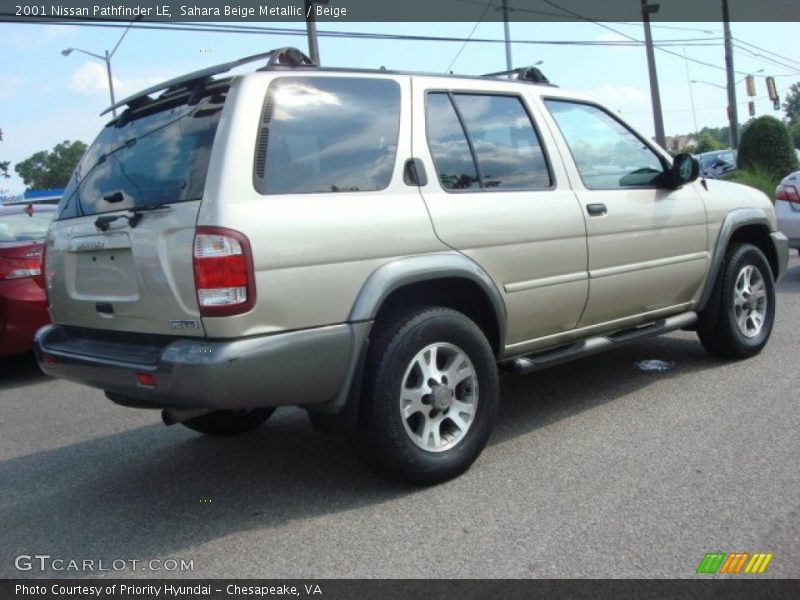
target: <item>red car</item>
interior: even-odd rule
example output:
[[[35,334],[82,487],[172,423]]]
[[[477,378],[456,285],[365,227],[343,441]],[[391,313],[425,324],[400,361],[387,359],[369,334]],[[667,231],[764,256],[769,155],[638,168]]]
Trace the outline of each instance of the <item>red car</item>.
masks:
[[[22,353],[32,349],[33,337],[37,329],[49,322],[41,263],[44,241],[49,226],[55,214],[56,207],[51,205],[24,204],[11,206],[0,206],[0,356]]]

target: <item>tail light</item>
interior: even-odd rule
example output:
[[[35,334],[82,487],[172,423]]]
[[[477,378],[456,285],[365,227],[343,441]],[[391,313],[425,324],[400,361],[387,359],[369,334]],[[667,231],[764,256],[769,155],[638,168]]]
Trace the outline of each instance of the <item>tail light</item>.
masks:
[[[255,287],[252,254],[249,242],[245,236],[237,231],[216,227],[201,227],[196,228],[193,247],[193,262],[195,285],[200,314],[205,317],[230,316],[245,313],[253,308],[255,301]]]
[[[776,189],[776,200],[780,200],[787,201],[791,203],[800,204],[800,193],[798,193],[798,188],[794,185],[781,183]]]
[[[0,280],[12,280],[40,276],[42,272],[41,265],[42,246],[33,246],[20,255],[0,257]]]

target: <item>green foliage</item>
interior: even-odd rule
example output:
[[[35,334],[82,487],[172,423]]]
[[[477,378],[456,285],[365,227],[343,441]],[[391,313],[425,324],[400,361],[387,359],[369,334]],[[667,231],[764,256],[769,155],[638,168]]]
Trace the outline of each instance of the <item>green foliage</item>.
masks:
[[[10,161],[0,161],[0,177],[5,178],[10,178],[8,171],[10,165]],[[0,129],[0,141],[3,141],[3,136],[2,129]]]
[[[752,187],[763,192],[774,202],[775,190],[782,177],[758,167],[754,169],[742,169],[726,174],[723,179]]]
[[[27,159],[15,165],[15,170],[20,176],[29,190],[36,190],[65,187],[68,182],[72,172],[87,148],[86,144],[79,141],[71,142],[67,140],[57,145],[50,151],[39,151]]]
[[[793,121],[800,117],[800,82],[792,84],[789,91],[786,95],[783,106],[787,119]]]
[[[744,170],[766,172],[780,178],[793,171],[798,169],[798,160],[787,127],[779,120],[770,116],[763,116],[754,120],[741,137],[738,153],[738,168]]]
[[[725,149],[729,146],[719,141],[707,131],[704,131],[699,137],[697,143],[694,147],[693,153],[697,154],[712,151]]]
[[[800,149],[800,116],[797,116],[788,126],[791,139],[795,148]]]

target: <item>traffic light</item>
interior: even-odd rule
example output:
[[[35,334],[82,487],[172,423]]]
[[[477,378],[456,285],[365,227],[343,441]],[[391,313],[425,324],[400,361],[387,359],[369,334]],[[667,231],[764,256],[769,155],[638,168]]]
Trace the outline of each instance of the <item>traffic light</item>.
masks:
[[[753,75],[747,75],[745,79],[746,84],[747,96],[752,97],[756,95],[755,84],[755,79]]]
[[[774,102],[778,102],[778,94],[774,78],[770,76],[766,78],[766,82],[768,93],[769,99]]]
[[[773,107],[776,111],[781,109],[780,99],[778,98],[776,98],[773,103]]]
[[[752,100],[748,104],[749,116],[753,117],[754,115],[755,117],[755,104]]]

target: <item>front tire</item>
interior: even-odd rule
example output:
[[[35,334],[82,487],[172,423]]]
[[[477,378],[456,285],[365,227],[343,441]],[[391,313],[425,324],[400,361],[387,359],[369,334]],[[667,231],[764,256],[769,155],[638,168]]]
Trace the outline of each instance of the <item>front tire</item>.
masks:
[[[274,412],[274,407],[238,411],[228,410],[222,410],[209,413],[181,423],[186,427],[194,431],[213,436],[233,436],[253,430],[262,425]]]
[[[417,484],[428,485],[446,481],[466,471],[478,457],[486,443],[495,421],[499,394],[498,374],[494,354],[485,336],[475,323],[459,312],[441,307],[420,307],[399,312],[377,324],[370,346],[362,408],[357,427],[351,442],[359,458],[380,475]]]
[[[747,358],[760,352],[766,344],[771,334],[775,316],[775,285],[770,267],[762,251],[752,244],[739,244],[730,248],[711,299],[718,304],[713,309],[701,315],[697,330],[702,345],[713,355],[725,358]]]

